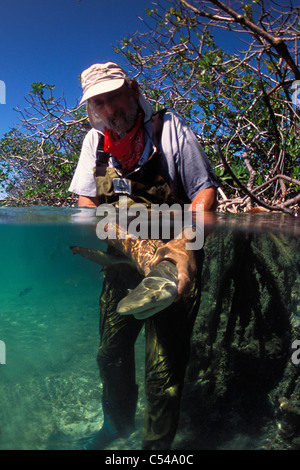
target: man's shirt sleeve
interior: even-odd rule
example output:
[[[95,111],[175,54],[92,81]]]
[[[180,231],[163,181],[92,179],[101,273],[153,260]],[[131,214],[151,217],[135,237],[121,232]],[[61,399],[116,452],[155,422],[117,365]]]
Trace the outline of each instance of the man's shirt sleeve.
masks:
[[[218,187],[218,179],[207,156],[194,133],[180,116],[174,111],[166,112],[162,138],[162,150],[167,162],[169,177],[169,181],[173,191],[180,197],[180,191],[184,191],[189,200],[192,201],[199,191],[211,187]]]
[[[94,130],[90,130],[85,137],[83,142],[80,156],[69,190],[71,192],[78,195],[90,197],[96,197],[96,188],[93,171],[95,166],[97,146],[98,146],[98,132]]]

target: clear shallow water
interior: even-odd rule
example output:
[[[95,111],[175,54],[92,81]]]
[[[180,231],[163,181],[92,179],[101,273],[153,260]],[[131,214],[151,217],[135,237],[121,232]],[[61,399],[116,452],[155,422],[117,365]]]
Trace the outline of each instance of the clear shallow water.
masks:
[[[98,400],[97,373],[94,361],[90,361],[90,368],[85,367],[86,358],[94,356],[97,348],[97,295],[99,291],[99,269],[92,265],[85,266],[83,276],[81,264],[73,256],[68,247],[71,240],[80,238],[70,227],[57,225],[30,226],[26,225],[2,225],[1,229],[0,255],[1,263],[0,280],[1,290],[0,294],[1,310],[0,336],[6,345],[6,365],[2,365],[0,371],[1,380],[0,387],[1,404],[0,409],[0,449],[14,448],[19,449],[47,448],[47,442],[50,436],[59,432],[77,431],[82,432],[84,428],[84,421],[79,421],[79,416],[94,417],[93,401]],[[89,387],[94,381],[96,386]],[[86,411],[81,410],[86,404]]]
[[[82,446],[80,439],[89,436],[100,428],[103,420],[100,404],[101,388],[96,360],[99,338],[98,332],[99,312],[98,305],[102,282],[101,267],[72,254],[69,245],[79,245],[94,248],[105,248],[86,223],[84,212],[76,209],[59,209],[51,208],[7,209],[1,208],[0,213],[0,339],[6,345],[6,364],[0,364],[0,449],[76,449]],[[79,213],[80,221],[76,218]]]
[[[90,211],[80,211],[76,208],[39,208],[15,209],[0,208],[0,340],[6,343],[6,364],[0,365],[0,449],[82,449],[82,440],[98,430],[101,426],[103,419],[100,403],[101,387],[96,360],[98,345],[98,323],[99,319],[98,304],[101,287],[101,275],[99,266],[72,254],[69,245],[77,245],[103,249],[105,245],[97,239],[90,227]],[[128,441],[118,441],[113,448],[118,449],[139,449],[144,406],[143,389],[143,334],[137,342],[137,380],[141,388],[137,417],[137,430]],[[270,217],[258,230],[274,230],[281,225],[285,232],[289,230],[282,218]],[[227,448],[249,446],[246,435],[241,436],[226,444]],[[292,221],[290,230],[293,235],[298,235],[299,226]],[[231,225],[230,219],[220,216],[221,225]],[[185,438],[184,427],[178,434],[180,438]],[[238,226],[247,230],[247,224],[243,223]]]

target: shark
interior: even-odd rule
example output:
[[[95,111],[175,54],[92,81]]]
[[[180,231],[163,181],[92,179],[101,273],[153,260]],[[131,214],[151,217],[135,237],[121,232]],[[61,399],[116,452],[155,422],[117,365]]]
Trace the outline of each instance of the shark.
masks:
[[[129,290],[128,294],[118,303],[117,312],[121,315],[132,315],[137,319],[142,320],[148,318],[170,306],[177,299],[178,295],[177,287],[178,285],[177,269],[174,263],[168,260],[164,260],[154,267],[142,280],[135,289]],[[136,267],[135,263],[132,260],[121,255],[114,255],[99,250],[76,246],[71,246],[70,248],[73,254],[77,254],[87,259],[100,265],[104,268],[124,263]]]

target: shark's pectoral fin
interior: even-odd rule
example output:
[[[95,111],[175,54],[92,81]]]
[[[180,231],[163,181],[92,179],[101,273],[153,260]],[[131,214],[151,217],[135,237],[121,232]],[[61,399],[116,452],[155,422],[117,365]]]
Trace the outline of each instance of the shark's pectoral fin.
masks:
[[[100,250],[86,248],[78,246],[69,246],[73,254],[78,254],[83,257],[91,261],[100,265],[104,268],[119,264],[129,264],[135,266],[133,262],[127,258],[123,256],[112,255],[107,253]]]

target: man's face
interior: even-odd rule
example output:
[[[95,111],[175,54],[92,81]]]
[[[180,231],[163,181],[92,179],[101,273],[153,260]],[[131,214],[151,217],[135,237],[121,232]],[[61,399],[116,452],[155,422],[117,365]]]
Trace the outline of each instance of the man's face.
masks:
[[[100,116],[106,127],[120,134],[128,132],[134,125],[136,121],[138,109],[137,99],[138,95],[138,90],[135,86],[130,89],[126,82],[122,87],[116,90],[93,97],[90,100],[95,110]]]

